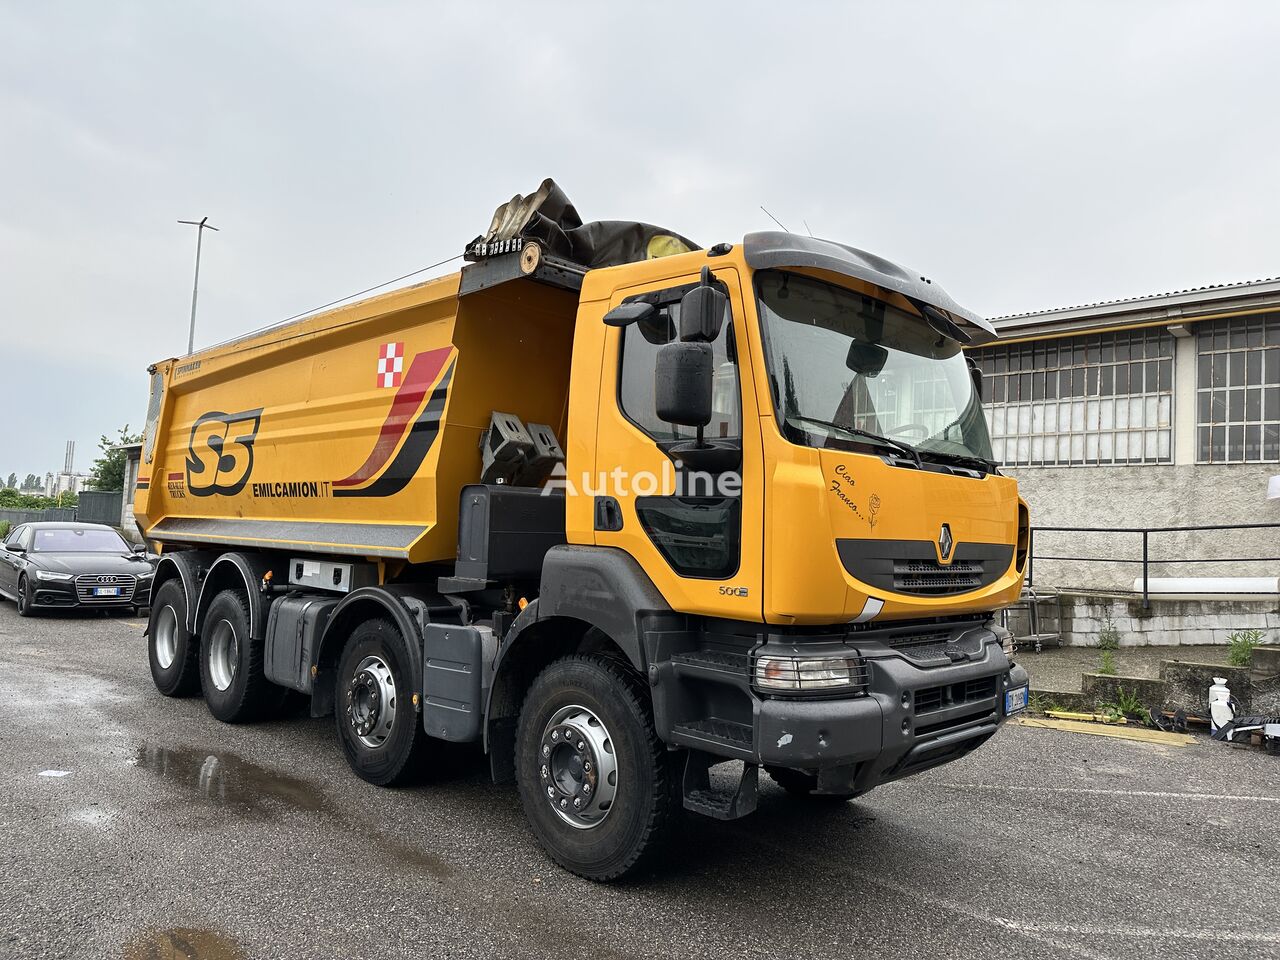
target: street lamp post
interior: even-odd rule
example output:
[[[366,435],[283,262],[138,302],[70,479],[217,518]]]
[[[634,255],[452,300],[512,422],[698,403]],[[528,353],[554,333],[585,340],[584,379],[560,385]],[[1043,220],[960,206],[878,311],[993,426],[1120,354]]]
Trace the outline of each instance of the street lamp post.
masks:
[[[207,223],[208,219],[207,215],[199,221],[191,221],[179,220],[179,224],[197,225],[197,246],[189,334],[188,355],[194,352],[194,336],[197,302],[201,250],[203,231],[207,229],[218,232],[218,228],[212,226]]]

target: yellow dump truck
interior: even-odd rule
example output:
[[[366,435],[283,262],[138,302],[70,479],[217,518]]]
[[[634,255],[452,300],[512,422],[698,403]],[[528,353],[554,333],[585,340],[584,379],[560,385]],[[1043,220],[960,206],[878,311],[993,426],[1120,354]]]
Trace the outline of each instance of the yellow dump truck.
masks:
[[[433,741],[476,742],[487,752],[495,780],[516,779],[531,830],[554,860],[586,878],[615,879],[652,857],[682,810],[728,820],[755,810],[759,768],[798,799],[846,798],[968,754],[1027,703],[1027,677],[992,614],[1020,596],[1029,527],[1026,507],[993,461],[977,372],[962,347],[994,338],[993,328],[919,273],[847,245],[774,231],[703,249],[676,233],[638,222],[585,222],[550,180],[501,206],[455,273],[154,365],[135,513],[147,537],[160,545],[148,631],[149,664],[158,690],[170,697],[200,693],[219,720],[249,722],[306,696],[313,717],[330,716],[354,773],[377,785],[399,784],[430,765]],[[707,772],[724,761],[739,761],[728,779]]]

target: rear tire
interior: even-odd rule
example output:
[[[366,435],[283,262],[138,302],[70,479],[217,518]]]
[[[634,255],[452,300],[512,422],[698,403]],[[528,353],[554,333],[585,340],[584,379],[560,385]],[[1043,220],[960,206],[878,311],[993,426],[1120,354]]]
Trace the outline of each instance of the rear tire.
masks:
[[[183,697],[200,693],[199,640],[187,631],[187,603],[185,590],[180,580],[172,579],[162,585],[151,608],[148,626],[148,658],[154,685],[164,696]]]
[[[351,769],[359,778],[377,786],[402,786],[422,773],[427,737],[412,699],[415,689],[412,657],[406,640],[394,624],[382,618],[367,620],[355,627],[343,650],[336,680],[334,713],[338,736]]]
[[[31,595],[29,585],[28,579],[24,576],[19,579],[17,586],[17,612],[20,617],[29,617],[35,615],[34,601]]]
[[[519,716],[516,752],[517,777],[525,814],[539,843],[556,862],[579,876],[598,881],[616,880],[648,863],[660,851],[680,816],[681,802],[675,759],[656,734],[646,686],[625,664],[597,655],[575,655],[553,662],[538,675],[527,694]]]
[[[817,803],[843,803],[860,796],[863,791],[856,791],[839,794],[816,794],[812,792],[817,789],[817,775],[792,769],[775,767],[765,767],[769,776],[791,796]]]
[[[220,592],[213,598],[204,617],[199,657],[201,682],[207,706],[215,718],[228,723],[241,723],[258,719],[271,710],[278,701],[278,688],[267,682],[263,669],[264,649],[262,640],[251,638],[249,602],[242,590],[228,589]]]

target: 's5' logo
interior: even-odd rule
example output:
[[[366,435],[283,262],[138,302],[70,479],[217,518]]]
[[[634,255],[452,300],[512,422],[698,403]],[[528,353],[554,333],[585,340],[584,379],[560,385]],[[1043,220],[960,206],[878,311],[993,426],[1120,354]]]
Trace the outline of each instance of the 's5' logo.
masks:
[[[243,489],[251,473],[253,464],[253,444],[260,425],[262,408],[233,414],[212,411],[199,417],[192,427],[186,464],[186,486],[193,496],[233,495]]]

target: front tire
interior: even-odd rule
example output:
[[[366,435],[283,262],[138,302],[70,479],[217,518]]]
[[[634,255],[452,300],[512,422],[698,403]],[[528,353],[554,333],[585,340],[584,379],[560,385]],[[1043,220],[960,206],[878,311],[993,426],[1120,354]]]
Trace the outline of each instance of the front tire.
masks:
[[[19,579],[17,586],[17,611],[20,617],[31,617],[37,614],[36,608],[28,579],[24,576]]]
[[[406,783],[421,773],[427,738],[413,701],[415,686],[409,645],[394,624],[384,619],[372,619],[357,625],[347,642],[338,666],[334,715],[338,736],[351,769],[364,781],[380,786],[397,786]]]
[[[680,815],[679,781],[674,760],[656,734],[646,688],[627,666],[603,656],[576,655],[553,662],[536,677],[521,708],[517,733],[517,777],[525,814],[541,846],[556,862],[577,875],[599,881],[615,880],[645,865],[661,849]]]
[[[275,687],[266,680],[263,668],[264,650],[262,641],[251,637],[249,603],[244,593],[236,588],[220,591],[213,599],[204,617],[199,657],[201,682],[207,706],[215,718],[228,723],[241,723],[259,719],[270,710],[278,698]]]
[[[186,593],[180,580],[172,579],[162,585],[151,608],[148,626],[148,660],[154,684],[163,695],[171,697],[183,697],[198,694],[200,686],[199,641],[187,631],[187,604]]]

